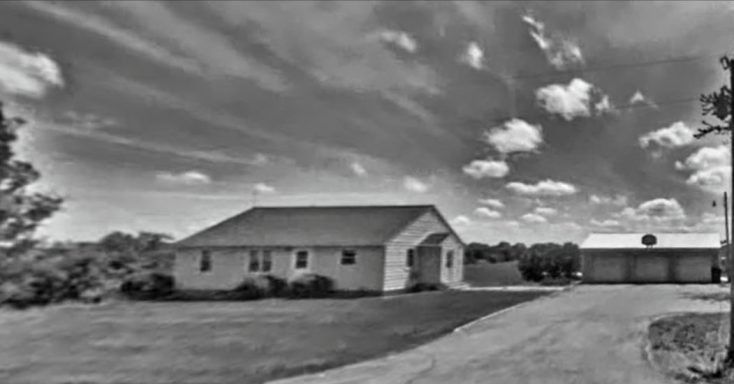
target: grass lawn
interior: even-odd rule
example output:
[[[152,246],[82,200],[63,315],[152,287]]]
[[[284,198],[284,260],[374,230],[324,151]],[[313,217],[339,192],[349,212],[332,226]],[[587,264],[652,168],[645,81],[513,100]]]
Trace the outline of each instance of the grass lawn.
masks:
[[[680,380],[688,382],[719,383],[734,383],[734,376],[724,368],[723,360],[726,355],[726,344],[728,340],[729,313],[692,313],[662,318],[652,323],[649,328],[649,334],[651,357],[656,364],[663,372]]]
[[[517,261],[510,261],[512,262],[495,263],[479,262],[475,264],[466,264],[464,270],[464,281],[470,285],[477,287],[500,286],[527,285],[533,285],[523,279],[517,267]]]
[[[347,300],[268,300],[249,302],[118,302],[99,306],[65,306],[19,312],[0,312],[0,383],[73,383],[198,384],[257,383],[272,379],[330,368],[409,348],[432,339],[474,319],[541,295],[537,292],[478,292],[446,291],[388,297]]]

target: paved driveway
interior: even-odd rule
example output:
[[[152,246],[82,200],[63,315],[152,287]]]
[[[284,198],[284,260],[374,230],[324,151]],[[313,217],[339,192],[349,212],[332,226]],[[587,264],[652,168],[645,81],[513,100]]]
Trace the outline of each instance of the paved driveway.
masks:
[[[729,310],[724,304],[694,299],[692,295],[727,290],[714,285],[694,285],[690,286],[660,285],[638,286],[618,285],[614,286],[579,286],[572,290],[534,301],[487,319],[482,320],[463,330],[413,350],[391,356],[328,371],[324,373],[282,380],[279,384],[342,383],[372,383],[376,384],[405,383],[415,384],[476,383],[541,383],[545,384],[596,383],[638,384],[670,382],[650,368],[643,356],[646,329],[652,317],[672,312]]]

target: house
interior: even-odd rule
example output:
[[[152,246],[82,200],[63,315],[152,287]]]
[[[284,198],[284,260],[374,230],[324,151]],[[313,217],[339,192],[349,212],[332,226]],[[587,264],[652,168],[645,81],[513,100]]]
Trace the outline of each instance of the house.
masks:
[[[705,283],[718,282],[718,274],[720,270],[719,254],[720,250],[720,236],[716,233],[665,233],[653,234],[631,233],[598,233],[590,235],[580,246],[582,257],[582,281],[586,283]]]
[[[463,242],[434,205],[397,206],[322,206],[300,207],[256,207],[239,214],[180,241],[176,245],[174,275],[178,289],[204,289],[221,290],[234,288],[248,275],[269,274],[288,279],[296,274],[308,272],[331,277],[337,290],[395,291],[405,289],[411,281],[430,283],[441,283],[451,286],[459,285],[463,278]]]

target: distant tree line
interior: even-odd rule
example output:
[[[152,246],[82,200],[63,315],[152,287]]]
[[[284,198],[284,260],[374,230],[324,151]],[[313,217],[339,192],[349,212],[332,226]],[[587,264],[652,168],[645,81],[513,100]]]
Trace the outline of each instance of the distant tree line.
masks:
[[[580,251],[577,244],[569,242],[563,244],[553,243],[540,243],[534,244],[529,247],[522,243],[511,244],[507,242],[501,242],[493,246],[481,243],[470,243],[465,250],[465,263],[470,264],[481,262],[495,263],[517,261],[517,267],[525,280],[537,282],[551,279],[573,279],[580,268]]]

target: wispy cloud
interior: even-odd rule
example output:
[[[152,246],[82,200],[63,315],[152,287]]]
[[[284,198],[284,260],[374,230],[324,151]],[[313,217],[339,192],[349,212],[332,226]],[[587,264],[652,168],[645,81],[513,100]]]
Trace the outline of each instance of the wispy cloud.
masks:
[[[479,207],[474,210],[475,215],[486,218],[495,219],[497,219],[502,217],[502,213],[495,210],[493,210],[487,207]]]
[[[530,34],[539,47],[544,53],[549,63],[557,69],[564,69],[574,64],[584,64],[584,58],[580,48],[577,43],[570,39],[559,34],[552,34],[547,31],[544,23],[531,15],[525,15],[521,19],[530,26]]]
[[[629,104],[633,105],[638,104],[644,104],[648,105],[652,107],[657,107],[656,103],[653,101],[648,97],[644,95],[643,95],[641,91],[637,90],[630,98],[629,100]]]
[[[379,33],[380,39],[385,42],[392,44],[402,49],[407,52],[411,53],[415,53],[418,49],[418,45],[414,38],[406,32],[402,31],[388,30],[384,30]]]
[[[537,224],[543,223],[547,223],[547,219],[545,217],[538,214],[532,213],[528,213],[521,216],[522,220],[528,223]]]
[[[471,224],[472,222],[470,218],[464,215],[461,215],[457,216],[451,220],[451,224],[457,226],[466,226]]]
[[[534,211],[534,213],[547,217],[551,216],[555,216],[558,214],[558,210],[554,208],[548,207],[537,207]]]
[[[501,209],[505,208],[505,205],[502,201],[498,199],[487,198],[485,199],[479,199],[478,202],[483,205],[485,205],[489,207],[497,209]]]
[[[410,176],[404,177],[403,184],[404,188],[409,191],[419,193],[424,193],[429,190],[430,186],[426,183],[417,178]]]
[[[196,170],[192,170],[179,173],[165,172],[161,172],[156,175],[156,178],[160,181],[170,183],[192,185],[196,185],[207,184],[211,183],[211,179],[208,175]]]
[[[34,98],[42,98],[51,87],[63,87],[65,83],[59,65],[48,55],[38,52],[32,52],[13,44],[0,41],[0,92],[12,95],[16,95]]]
[[[140,37],[133,31],[123,28],[104,18],[91,13],[78,10],[59,3],[36,1],[28,1],[23,4],[36,11],[47,15],[64,22],[74,27],[83,29],[97,34],[129,50],[137,53],[164,66],[178,69],[192,73],[201,73],[202,69],[199,64],[189,58],[175,54],[163,46]]]
[[[351,170],[356,176],[363,177],[368,175],[367,171],[362,164],[356,161],[355,161],[350,164],[350,168]]]
[[[608,219],[603,220],[591,219],[589,223],[593,226],[603,228],[617,228],[622,226],[622,225],[618,220]]]
[[[506,188],[520,195],[537,197],[544,196],[562,196],[575,194],[579,190],[573,185],[568,183],[547,179],[549,180],[540,181],[535,184],[528,184],[520,182],[511,182],[506,184]]]
[[[502,126],[496,127],[485,133],[485,137],[487,142],[492,145],[501,153],[507,154],[515,152],[528,152],[535,151],[543,142],[541,125],[532,125],[521,119],[513,119],[504,123]]]
[[[268,184],[260,182],[260,183],[255,184],[253,187],[253,191],[257,193],[266,194],[274,193],[276,192],[276,188]]]
[[[608,196],[592,194],[589,199],[590,203],[600,205],[607,205],[626,206],[629,199],[625,196],[620,194],[613,196]]]
[[[475,42],[470,42],[467,46],[465,50],[460,57],[460,61],[464,63],[475,69],[479,70],[483,69],[484,65],[484,52],[480,46]]]
[[[505,161],[501,160],[494,160],[488,159],[486,160],[474,160],[463,168],[464,173],[476,179],[489,178],[501,178],[505,176],[509,173],[509,167]]]

